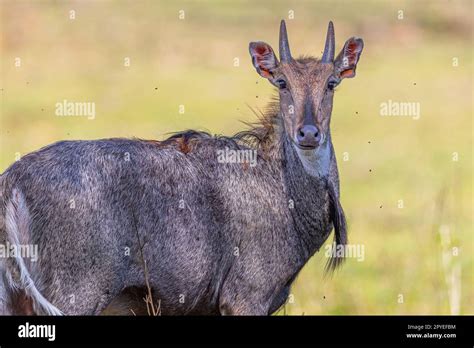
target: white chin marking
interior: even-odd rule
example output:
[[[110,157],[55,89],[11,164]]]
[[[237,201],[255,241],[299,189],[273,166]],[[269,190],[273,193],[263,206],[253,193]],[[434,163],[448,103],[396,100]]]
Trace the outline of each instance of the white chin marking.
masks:
[[[328,142],[326,142],[314,149],[309,150],[305,150],[298,148],[294,143],[293,145],[303,166],[305,170],[310,176],[317,177],[327,177],[329,173],[330,155],[330,147]]]

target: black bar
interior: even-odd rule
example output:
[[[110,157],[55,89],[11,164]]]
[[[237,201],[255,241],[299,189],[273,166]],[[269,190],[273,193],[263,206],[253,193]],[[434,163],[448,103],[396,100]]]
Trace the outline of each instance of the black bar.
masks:
[[[397,346],[401,345],[432,346],[441,345],[473,347],[473,316],[298,316],[248,317],[21,317],[16,317],[0,317],[0,344],[2,348],[12,345],[45,344],[49,345],[94,343],[102,345],[111,344],[115,345],[124,344],[135,346],[146,343],[207,345],[229,343],[267,345],[265,344],[308,345],[373,345],[388,344]],[[55,325],[55,340],[49,342],[47,338],[19,338],[19,326],[27,323],[37,325]],[[434,334],[457,336],[435,338]],[[407,335],[422,335],[422,337],[407,337]]]

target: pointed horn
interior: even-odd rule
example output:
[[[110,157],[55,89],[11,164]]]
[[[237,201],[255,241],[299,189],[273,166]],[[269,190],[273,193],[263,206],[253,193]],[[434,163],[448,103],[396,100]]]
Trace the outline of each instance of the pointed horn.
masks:
[[[335,53],[335,38],[334,29],[332,21],[330,21],[328,27],[327,35],[326,40],[325,47],[322,59],[323,64],[324,63],[329,63],[333,62]]]
[[[288,39],[286,27],[285,22],[284,20],[281,21],[280,30],[279,44],[280,60],[283,62],[288,62],[292,60]]]

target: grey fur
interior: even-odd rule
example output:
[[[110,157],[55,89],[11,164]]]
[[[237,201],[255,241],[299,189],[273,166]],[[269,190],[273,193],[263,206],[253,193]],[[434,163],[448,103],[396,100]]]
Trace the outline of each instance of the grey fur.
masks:
[[[291,284],[307,261],[321,246],[328,237],[335,221],[337,243],[346,243],[345,220],[339,201],[339,182],[336,161],[328,127],[324,136],[330,148],[329,169],[322,175],[313,175],[305,170],[286,126],[280,104],[266,112],[264,125],[231,137],[214,136],[201,132],[190,131],[179,133],[162,142],[133,139],[110,139],[91,141],[61,141],[29,154],[9,167],[0,177],[0,243],[6,243],[12,235],[21,234],[27,243],[39,245],[38,261],[27,266],[35,287],[48,303],[39,303],[38,296],[30,293],[17,262],[8,259],[0,260],[0,305],[3,299],[5,313],[15,313],[14,298],[22,291],[32,298],[34,313],[52,315],[51,308],[55,308],[68,315],[100,313],[126,289],[143,287],[145,283],[137,233],[142,244],[154,297],[160,300],[162,314],[244,314],[266,315],[275,311],[286,301]],[[256,167],[238,163],[218,163],[217,151],[225,148],[236,150],[256,150],[258,155]],[[19,215],[30,217],[16,233],[5,222],[16,214],[8,213],[8,206],[17,202]]]

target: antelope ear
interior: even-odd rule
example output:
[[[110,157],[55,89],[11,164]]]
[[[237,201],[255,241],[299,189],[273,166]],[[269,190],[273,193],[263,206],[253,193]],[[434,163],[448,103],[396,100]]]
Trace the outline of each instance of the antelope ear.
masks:
[[[269,79],[273,77],[273,73],[274,69],[278,66],[278,61],[271,46],[264,42],[251,42],[249,45],[249,52],[252,58],[252,62],[258,73],[263,77]]]
[[[359,58],[364,46],[363,39],[353,37],[347,40],[343,48],[339,54],[336,58],[334,62],[335,68],[335,75],[340,79],[346,78],[350,78],[354,77],[356,72],[356,68]]]

